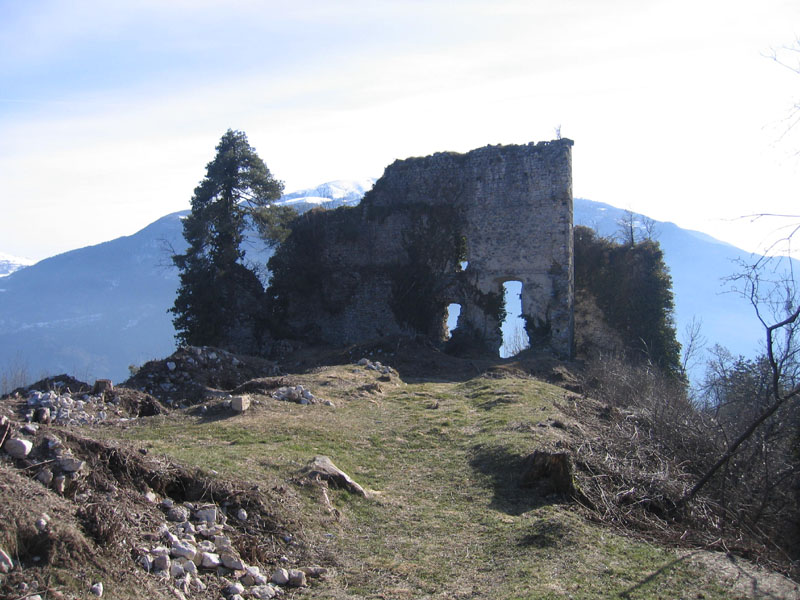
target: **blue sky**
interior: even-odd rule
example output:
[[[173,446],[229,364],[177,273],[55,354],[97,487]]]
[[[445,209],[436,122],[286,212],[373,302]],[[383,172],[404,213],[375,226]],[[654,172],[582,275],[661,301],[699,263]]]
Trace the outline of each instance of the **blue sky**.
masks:
[[[800,135],[786,131],[786,119],[800,96],[800,76],[772,62],[770,52],[795,43],[800,31],[800,3],[777,0],[642,0],[344,1],[148,1],[0,1],[0,251],[36,259],[134,232],[166,213],[186,208],[220,137],[228,127],[243,130],[272,171],[290,191],[335,179],[378,177],[392,160],[446,150],[464,151],[491,143],[523,143],[553,138],[557,127],[574,141],[574,195],[605,202],[704,231],[748,249],[758,249],[770,236],[776,225],[737,218],[756,211],[798,212]]]

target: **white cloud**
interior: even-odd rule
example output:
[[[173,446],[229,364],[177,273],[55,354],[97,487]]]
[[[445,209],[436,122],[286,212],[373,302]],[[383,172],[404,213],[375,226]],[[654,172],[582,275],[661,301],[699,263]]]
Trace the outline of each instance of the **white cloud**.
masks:
[[[575,141],[575,193],[737,240],[745,239],[722,221],[749,211],[755,201],[777,211],[796,204],[797,165],[786,157],[791,146],[774,146],[800,79],[760,56],[772,45],[792,42],[800,7],[774,0],[757,3],[706,1],[617,2],[570,1],[552,7],[530,2],[361,2],[329,3],[197,2],[39,3],[0,25],[0,49],[13,49],[0,66],[19,86],[0,95],[0,178],[4,183],[0,250],[36,257],[132,232],[169,211],[185,208],[220,135],[229,127],[244,130],[276,176],[295,189],[338,178],[377,176],[392,159],[444,150],[463,151],[489,143],[521,143],[553,137],[556,126]],[[64,64],[75,81],[42,77],[55,65]]]

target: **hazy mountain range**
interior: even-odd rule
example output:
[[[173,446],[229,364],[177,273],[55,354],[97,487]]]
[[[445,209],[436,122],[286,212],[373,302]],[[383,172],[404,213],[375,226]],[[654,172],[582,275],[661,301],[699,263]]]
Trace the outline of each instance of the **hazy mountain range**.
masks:
[[[21,268],[19,263],[0,255],[0,273],[14,271],[0,280],[0,376],[7,372],[24,373],[31,381],[43,375],[66,372],[86,380],[105,376],[115,381],[127,379],[129,366],[169,355],[175,347],[171,315],[167,312],[174,300],[179,278],[169,256],[186,248],[180,223],[186,211],[165,216],[133,235],[61,254]],[[693,317],[702,320],[704,334],[712,343],[720,343],[735,353],[753,356],[763,335],[749,305],[735,294],[725,294],[722,279],[737,270],[736,260],[750,260],[750,254],[701,233],[682,229],[671,223],[657,223],[657,233],[673,278],[679,336]],[[285,195],[281,200],[303,210],[319,205],[334,206],[357,203],[374,180],[354,182],[338,181]],[[592,226],[604,235],[614,234],[624,210],[583,199],[575,199],[575,223]],[[270,254],[252,237],[245,251],[252,263],[263,265]]]

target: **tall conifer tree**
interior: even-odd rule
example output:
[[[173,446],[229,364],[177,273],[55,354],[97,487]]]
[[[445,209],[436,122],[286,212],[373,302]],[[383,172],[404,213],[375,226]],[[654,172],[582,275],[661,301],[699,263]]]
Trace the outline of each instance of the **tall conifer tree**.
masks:
[[[241,262],[244,255],[241,245],[247,227],[252,224],[260,230],[273,202],[281,197],[283,183],[275,179],[242,132],[228,130],[217,145],[215,158],[207,165],[205,177],[196,188],[191,203],[191,213],[183,222],[183,234],[188,244],[187,252],[173,256],[173,262],[180,270],[180,284],[174,306],[169,310],[175,315],[173,321],[178,342],[193,345],[211,345],[246,353],[257,353],[263,331],[263,321],[259,316],[264,290],[257,276]]]

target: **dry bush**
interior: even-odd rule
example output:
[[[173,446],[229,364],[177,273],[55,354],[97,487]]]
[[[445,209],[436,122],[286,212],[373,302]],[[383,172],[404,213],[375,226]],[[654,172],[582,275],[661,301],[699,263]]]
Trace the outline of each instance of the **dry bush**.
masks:
[[[800,558],[800,510],[797,502],[800,495],[800,474],[798,468],[800,453],[800,405],[796,402],[786,402],[741,444],[728,462],[714,476],[703,490],[704,494],[714,498],[738,526],[779,553],[796,561]],[[751,360],[734,357],[723,349],[715,348],[702,390],[700,410],[714,425],[707,433],[724,449],[773,404],[773,376],[766,358]]]
[[[584,376],[584,388],[587,394],[601,402],[587,436],[577,451],[578,483],[586,502],[602,519],[674,542],[738,552],[743,555],[767,561],[787,572],[795,572],[788,530],[796,496],[788,488],[790,470],[764,442],[770,428],[746,445],[704,491],[703,495],[684,505],[683,496],[726,449],[730,438],[735,432],[710,411],[694,405],[682,382],[646,365],[632,365],[617,356],[588,362]],[[736,421],[741,428],[747,422]]]
[[[698,457],[714,454],[716,446],[708,440],[708,431],[711,424],[704,414],[696,410],[688,394],[686,386],[681,380],[647,364],[631,364],[620,356],[594,359],[588,363],[584,376],[584,387],[590,395],[627,415],[627,421],[637,423],[637,430],[641,428],[648,442],[655,445],[666,455],[682,462],[689,461],[696,466]]]

